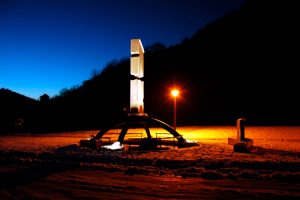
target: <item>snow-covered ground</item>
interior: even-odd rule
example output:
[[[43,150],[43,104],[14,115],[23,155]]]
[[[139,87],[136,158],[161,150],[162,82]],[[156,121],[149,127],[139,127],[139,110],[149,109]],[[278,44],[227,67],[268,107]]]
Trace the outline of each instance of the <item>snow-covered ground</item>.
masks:
[[[88,139],[92,135],[96,135],[100,130],[95,130],[91,131],[84,131],[60,133],[42,134],[35,135],[27,134],[0,136],[0,150],[7,150],[40,151],[51,150],[72,144],[78,144],[81,139]],[[293,151],[300,151],[300,126],[277,126],[273,127],[257,126],[249,126],[245,128],[245,136],[254,140],[254,145],[259,147]],[[187,139],[194,140],[200,143],[208,143],[227,144],[228,137],[236,137],[237,133],[237,128],[233,126],[188,126],[186,127],[178,127],[177,131]],[[158,128],[152,128],[150,133],[154,133],[152,137],[155,137],[155,133],[167,132]],[[142,133],[145,138],[147,133],[142,129],[133,129],[128,131],[131,132]],[[111,132],[117,132],[116,130]]]
[[[92,135],[96,135],[98,131],[91,131],[32,135],[28,134],[0,136],[0,174],[1,180],[0,195],[1,199],[100,199],[157,199],[161,198],[178,199],[223,199],[227,198],[240,199],[298,199],[300,195],[300,127],[283,126],[273,127],[245,127],[246,138],[253,138],[254,146],[250,153],[239,153],[233,152],[233,147],[227,144],[228,137],[236,137],[236,127],[230,126],[195,126],[193,127],[178,127],[177,131],[187,139],[197,141],[199,146],[184,148],[171,147],[154,150],[142,150],[132,149],[128,147],[121,151],[95,150],[87,148],[81,148],[77,145],[81,139],[87,139]],[[144,133],[142,129],[134,129],[129,132]],[[164,132],[159,129],[151,129],[151,133]]]

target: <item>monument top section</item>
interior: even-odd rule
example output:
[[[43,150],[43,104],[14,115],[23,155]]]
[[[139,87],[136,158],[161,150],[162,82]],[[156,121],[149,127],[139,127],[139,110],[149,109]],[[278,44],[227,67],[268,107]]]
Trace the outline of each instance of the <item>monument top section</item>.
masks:
[[[132,56],[134,54],[139,54],[144,53],[144,49],[142,43],[140,39],[131,39],[131,52]]]

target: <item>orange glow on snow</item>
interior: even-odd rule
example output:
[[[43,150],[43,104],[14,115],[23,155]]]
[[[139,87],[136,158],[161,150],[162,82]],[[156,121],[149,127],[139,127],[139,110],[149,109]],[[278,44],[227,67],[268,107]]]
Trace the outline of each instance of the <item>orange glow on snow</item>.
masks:
[[[91,135],[96,135],[100,130],[92,130],[90,131],[83,131],[59,133],[35,134],[4,135],[0,137],[0,150],[5,150],[7,151],[12,150],[35,151],[47,151],[70,145],[78,144],[80,140],[90,138]],[[254,140],[254,145],[265,148],[287,150],[300,151],[300,146],[299,144],[300,138],[299,134],[300,128],[299,126],[289,126],[285,127],[281,126],[275,127],[247,126],[245,130],[245,136]],[[186,139],[201,143],[217,143],[227,145],[228,139],[230,137],[236,137],[237,133],[236,126],[179,126],[176,131]],[[151,127],[150,131],[152,138],[161,137],[168,137],[172,135],[161,128]],[[128,130],[131,134],[125,136],[142,137],[147,137],[144,128],[135,128]],[[111,141],[116,141],[119,134],[115,135],[109,135],[109,132],[107,136],[111,137]],[[111,130],[115,133],[120,133],[120,130]],[[138,135],[132,135],[132,133],[136,133]],[[165,132],[165,136],[161,134]],[[159,132],[159,135],[155,134]]]

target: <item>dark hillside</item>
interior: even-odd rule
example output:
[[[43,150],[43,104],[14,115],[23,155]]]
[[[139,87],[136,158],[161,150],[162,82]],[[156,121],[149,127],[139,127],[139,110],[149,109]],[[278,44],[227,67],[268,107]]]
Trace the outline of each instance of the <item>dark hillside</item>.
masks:
[[[297,27],[299,17],[298,6],[290,1],[262,1],[250,0],[239,10],[231,13],[199,30],[194,36],[178,45],[166,50],[158,55],[156,59],[151,58],[146,59],[147,74],[148,78],[155,70],[162,69],[159,73],[161,78],[158,85],[156,80],[150,79],[146,84],[150,87],[158,88],[169,84],[174,80],[183,86],[186,91],[183,102],[177,102],[181,108],[179,116],[183,118],[178,122],[199,124],[208,123],[227,124],[242,116],[248,118],[250,123],[257,124],[300,124],[299,117],[299,98],[297,93],[299,84],[299,79],[297,73],[299,62],[296,50],[299,43],[299,31]],[[163,97],[154,104],[159,105]],[[156,114],[162,108],[157,107]],[[169,101],[163,108],[168,107]],[[169,108],[168,113],[173,112]]]
[[[291,1],[263,1],[249,0],[240,10],[232,12],[195,33],[191,38],[185,40],[180,44],[166,48],[162,45],[158,44],[148,47],[145,53],[145,111],[150,115],[172,124],[173,100],[169,94],[169,89],[174,85],[181,87],[182,93],[178,103],[178,125],[223,124],[234,124],[236,118],[243,117],[248,118],[248,123],[253,124],[272,125],[299,124],[299,98],[297,94],[299,83],[299,79],[296,72],[299,61],[295,50],[299,41],[298,37],[299,33],[297,26],[298,18],[297,6]],[[92,79],[85,82],[82,86],[75,90],[73,96],[63,97],[60,104],[64,106],[64,114],[75,118],[76,124],[81,125],[83,121],[86,128],[102,126],[118,121],[123,114],[123,109],[129,106],[129,58],[111,64],[100,74]],[[73,119],[70,126],[74,128]]]
[[[298,89],[300,81],[298,74],[299,61],[298,57],[299,35],[299,7],[295,1],[271,0],[262,1],[256,0],[248,0],[241,9],[230,13],[201,29],[192,36],[181,43],[167,48],[158,43],[145,48],[145,112],[172,125],[173,113],[173,100],[170,96],[170,88],[175,85],[181,88],[181,94],[177,102],[178,110],[177,125],[234,125],[237,118],[242,117],[248,118],[246,123],[256,125],[300,125],[300,111]],[[33,125],[36,131],[99,129],[119,122],[126,113],[129,105],[129,73],[130,63],[128,54],[128,58],[112,62],[99,74],[86,81],[80,86],[65,90],[61,95],[54,98],[44,104],[35,115]]]
[[[37,101],[33,99],[29,98],[7,89],[1,88],[0,91],[0,133],[10,133],[23,132],[30,131],[31,127],[33,114],[37,104]]]

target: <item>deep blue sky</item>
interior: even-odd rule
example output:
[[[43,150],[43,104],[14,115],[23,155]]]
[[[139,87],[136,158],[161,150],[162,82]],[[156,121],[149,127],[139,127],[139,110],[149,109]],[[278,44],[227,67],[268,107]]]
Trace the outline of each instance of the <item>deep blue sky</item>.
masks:
[[[7,88],[23,95],[37,99],[45,93],[51,97],[59,94],[60,90],[81,84],[85,80],[89,79],[94,70],[100,71],[108,63],[114,59],[119,59],[130,56],[130,38],[140,38],[145,48],[157,41],[167,46],[176,44],[189,37],[206,24],[241,6],[245,0],[0,0],[0,88]]]

